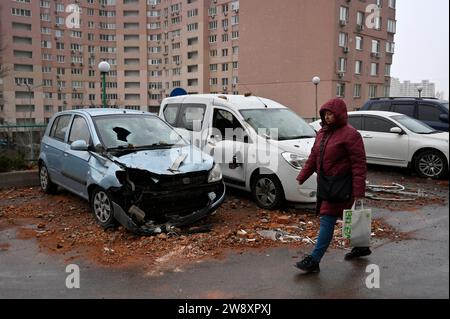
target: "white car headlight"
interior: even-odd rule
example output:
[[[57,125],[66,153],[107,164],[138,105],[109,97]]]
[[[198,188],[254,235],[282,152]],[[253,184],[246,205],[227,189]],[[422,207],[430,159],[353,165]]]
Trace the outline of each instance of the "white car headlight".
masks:
[[[211,183],[216,182],[222,180],[222,173],[219,165],[217,164],[215,164],[213,168],[209,174],[208,181],[208,183]]]
[[[288,152],[283,152],[285,153],[282,153],[283,158],[294,168],[300,170],[302,169],[307,160],[308,159],[304,157],[297,154]]]

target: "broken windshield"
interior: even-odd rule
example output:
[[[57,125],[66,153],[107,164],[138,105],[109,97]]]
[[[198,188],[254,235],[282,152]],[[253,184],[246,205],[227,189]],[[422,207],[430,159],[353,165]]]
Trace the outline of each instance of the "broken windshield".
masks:
[[[110,150],[113,149],[124,150],[148,148],[156,148],[171,147],[177,145],[187,145],[187,142],[175,131],[158,117],[143,115],[127,115],[121,114],[117,115],[98,116],[93,118],[94,123],[100,139],[105,148]]]

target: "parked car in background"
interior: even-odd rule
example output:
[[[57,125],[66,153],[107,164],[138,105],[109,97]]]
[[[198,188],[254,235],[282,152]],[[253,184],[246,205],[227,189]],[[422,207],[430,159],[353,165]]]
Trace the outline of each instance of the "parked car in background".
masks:
[[[368,101],[361,107],[360,111],[389,111],[404,114],[423,122],[436,130],[449,132],[449,102],[432,98],[375,98]]]
[[[316,135],[313,129],[300,117],[287,107],[269,99],[248,95],[243,96],[233,95],[213,95],[187,95],[167,98],[162,101],[159,115],[175,128],[181,134],[195,143],[206,152],[215,157],[216,162],[220,164],[226,185],[251,192],[255,201],[259,207],[266,209],[274,209],[280,206],[285,200],[295,202],[312,203],[316,201],[316,177],[314,176],[300,187],[295,178],[308,158]],[[230,131],[237,134],[226,134]],[[197,135],[199,140],[193,141]]]
[[[109,109],[90,109],[58,112],[50,121],[42,140],[39,161],[39,177],[43,192],[52,193],[60,186],[90,201],[91,209],[98,223],[105,228],[113,226],[118,222],[127,229],[141,235],[148,235],[161,232],[173,226],[183,226],[194,222],[215,211],[224,199],[225,189],[219,165],[214,163],[213,158],[187,142],[166,123],[158,117],[145,112]]]
[[[429,178],[440,179],[448,176],[449,168],[449,133],[438,131],[419,121],[403,114],[390,112],[374,111],[349,112],[349,124],[359,131],[362,135],[366,151],[367,159],[367,163],[372,164],[384,165],[402,167],[408,167],[416,171],[419,176]],[[320,120],[310,124],[316,130],[320,130]]]

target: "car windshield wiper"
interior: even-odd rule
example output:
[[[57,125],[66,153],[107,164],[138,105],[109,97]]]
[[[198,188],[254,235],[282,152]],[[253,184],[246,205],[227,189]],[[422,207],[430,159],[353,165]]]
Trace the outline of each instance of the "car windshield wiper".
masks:
[[[441,132],[436,130],[435,131],[425,132],[421,132],[417,134],[427,135],[440,133]]]

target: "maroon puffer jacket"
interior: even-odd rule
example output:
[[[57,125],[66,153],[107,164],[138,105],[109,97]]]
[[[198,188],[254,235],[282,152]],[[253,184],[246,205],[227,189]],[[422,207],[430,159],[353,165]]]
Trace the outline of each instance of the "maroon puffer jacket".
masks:
[[[331,134],[324,151],[323,162],[323,169],[326,176],[334,176],[344,174],[351,171],[353,179],[353,195],[350,201],[342,203],[318,202],[318,210],[321,215],[328,215],[342,217],[343,210],[351,208],[355,197],[364,197],[365,193],[365,184],[367,171],[365,150],[362,138],[358,131],[348,124],[347,108],[345,102],[341,99],[333,99],[321,107],[320,114],[322,121],[322,128],[318,133],[310,155],[306,163],[297,178],[297,181],[302,185],[314,172],[318,173],[320,169],[320,145],[322,140],[326,134]],[[326,126],[324,117],[327,110],[331,112],[335,115],[336,122],[331,126]]]

